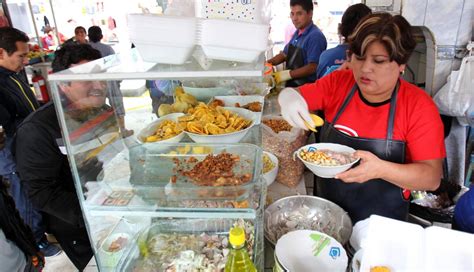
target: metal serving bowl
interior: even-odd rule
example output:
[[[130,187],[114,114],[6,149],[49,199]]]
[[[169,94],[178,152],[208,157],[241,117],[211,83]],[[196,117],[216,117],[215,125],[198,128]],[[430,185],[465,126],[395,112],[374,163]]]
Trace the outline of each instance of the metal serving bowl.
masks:
[[[265,209],[265,223],[264,227],[265,237],[274,245],[276,245],[277,240],[286,233],[295,230],[314,230],[322,232],[334,238],[343,245],[347,244],[352,232],[352,223],[350,218],[344,210],[332,202],[325,199],[313,196],[300,195],[287,197],[278,200]]]

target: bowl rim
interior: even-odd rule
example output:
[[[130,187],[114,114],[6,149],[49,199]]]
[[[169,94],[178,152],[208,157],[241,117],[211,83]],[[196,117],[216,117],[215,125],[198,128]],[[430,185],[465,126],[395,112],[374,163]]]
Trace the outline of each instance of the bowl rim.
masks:
[[[151,142],[147,142],[142,140],[141,137],[144,135],[140,135],[143,133],[145,135],[144,130],[149,129],[151,126],[158,125],[162,122],[166,120],[171,120],[177,123],[177,118],[184,115],[184,113],[172,113],[168,114],[158,118],[150,123],[139,131],[136,135],[136,139],[141,143],[145,144],[146,143],[167,143],[165,142],[176,138],[182,136],[185,132],[184,130],[182,131],[178,134],[170,138],[162,140]],[[149,136],[145,136],[146,137],[151,136],[153,135],[147,135]]]
[[[278,168],[279,164],[279,161],[277,156],[272,153],[268,151],[263,150],[262,153],[262,157],[265,153],[271,159],[274,164],[274,167],[269,170],[270,171],[264,172],[263,171],[263,166],[262,169],[262,175],[268,174],[269,173],[276,168]]]
[[[346,249],[345,249],[343,244],[342,244],[333,237],[323,232],[317,230],[303,229],[298,229],[287,232],[279,238],[282,238],[287,235],[289,235],[284,239],[288,242],[294,244],[294,241],[290,239],[290,236],[300,236],[304,234],[305,238],[309,234],[318,234],[330,239],[334,246],[338,246],[340,249],[342,258],[339,258],[335,261],[342,264],[344,263],[346,267],[350,264]],[[274,255],[277,256],[280,252],[280,258],[278,258],[281,265],[286,268],[282,260],[281,260],[283,256],[281,254],[285,249],[284,245],[280,244],[278,247],[279,250],[277,252],[277,244],[275,244]],[[324,259],[328,260],[332,257],[325,255],[319,255]],[[297,237],[292,237],[295,238]],[[345,259],[344,257],[345,254]]]
[[[264,213],[264,217],[266,216],[267,212],[270,213],[269,209],[272,207],[280,205],[282,202],[295,198],[316,199],[334,206],[340,209],[346,214],[350,224],[350,234],[348,238],[346,240],[343,245],[349,243],[350,237],[352,235],[353,227],[353,223],[347,211],[335,203],[327,199],[321,197],[309,195],[291,195],[293,196],[289,196],[281,198],[270,204],[269,206],[265,208]],[[264,228],[264,237],[274,246],[276,246],[276,240],[275,242],[269,237],[268,230],[269,230],[265,220],[263,230]],[[325,235],[327,235],[335,239],[335,238],[327,234]],[[288,232],[293,231],[292,229]]]
[[[240,115],[240,116],[251,120],[251,124],[246,128],[238,131],[227,133],[211,135],[205,134],[199,134],[191,132],[184,130],[185,133],[191,136],[204,137],[212,137],[210,138],[219,137],[223,137],[236,135],[247,131],[251,128],[256,124],[256,119],[252,111],[246,109],[234,107],[221,107],[230,111],[235,111],[233,112]],[[249,116],[242,116],[238,111],[246,112],[244,114]],[[237,111],[233,110],[237,109]]]
[[[346,167],[352,165],[360,160],[360,157],[358,157],[352,162],[341,165],[336,165],[332,166],[326,165],[320,165],[313,162],[310,162],[303,159],[300,155],[300,151],[304,148],[311,146],[323,144],[328,144],[341,146],[346,147],[354,151],[353,152],[357,151],[353,148],[345,145],[334,143],[324,142],[326,143],[315,143],[306,145],[301,147],[297,150],[295,151],[293,155],[298,157],[303,163],[308,164],[312,166],[317,166],[317,167],[333,169],[341,167]]]

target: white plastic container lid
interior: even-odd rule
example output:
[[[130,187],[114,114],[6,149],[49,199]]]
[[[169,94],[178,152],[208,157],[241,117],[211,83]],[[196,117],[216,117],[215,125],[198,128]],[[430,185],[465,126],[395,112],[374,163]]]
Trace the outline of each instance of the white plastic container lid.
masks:
[[[151,42],[166,44],[187,45],[192,46],[196,44],[197,30],[197,19],[194,17],[184,17],[160,15],[148,14],[128,14],[128,24],[130,39],[134,42],[136,41]]]
[[[201,20],[202,28],[201,45],[221,46],[231,48],[239,48],[243,49],[263,51],[267,49],[268,43],[269,25],[265,24],[259,24],[235,21],[214,19]]]

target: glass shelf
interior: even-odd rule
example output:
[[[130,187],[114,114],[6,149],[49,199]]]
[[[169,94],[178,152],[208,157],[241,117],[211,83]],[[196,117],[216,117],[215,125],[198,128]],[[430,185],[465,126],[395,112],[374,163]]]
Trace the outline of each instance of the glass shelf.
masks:
[[[152,63],[142,61],[141,58],[135,49],[131,49],[130,51],[113,55],[90,62],[53,74],[49,75],[49,80],[54,81],[89,80],[113,80],[136,79],[147,79],[151,80],[162,79],[182,79],[205,78],[238,78],[263,77],[264,54],[261,54],[256,63],[243,63],[226,61],[214,60],[209,70],[204,70],[194,58],[182,65],[176,65]]]

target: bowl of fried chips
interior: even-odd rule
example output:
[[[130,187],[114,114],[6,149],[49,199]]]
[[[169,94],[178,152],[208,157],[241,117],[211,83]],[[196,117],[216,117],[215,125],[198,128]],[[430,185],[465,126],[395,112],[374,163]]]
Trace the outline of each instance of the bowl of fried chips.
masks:
[[[255,124],[255,115],[250,111],[242,108],[211,106],[201,103],[199,105],[188,111],[186,115],[178,117],[178,124],[184,129],[186,134],[196,143],[236,143],[246,136],[251,127]]]
[[[263,162],[263,166],[262,175],[266,182],[267,182],[267,186],[271,185],[274,181],[275,180],[278,173],[278,158],[273,154],[269,152],[263,150],[263,154],[262,158]]]
[[[144,128],[137,134],[137,138],[139,142],[144,143],[156,142],[165,143],[176,143],[180,142],[185,135],[183,128],[179,126],[178,122],[178,118],[186,114],[180,113],[172,113],[159,118],[154,121]]]

